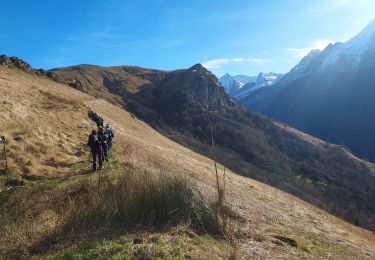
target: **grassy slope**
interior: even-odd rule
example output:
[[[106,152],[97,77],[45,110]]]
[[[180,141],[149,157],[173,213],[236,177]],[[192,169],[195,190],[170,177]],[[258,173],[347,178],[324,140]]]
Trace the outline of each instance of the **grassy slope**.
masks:
[[[138,92],[143,87],[151,83],[151,81],[156,81],[160,79],[164,76],[165,72],[130,66],[125,66],[111,67],[104,69],[103,67],[92,65],[82,65],[78,66],[63,68],[50,71],[49,76],[62,82],[67,82],[67,80],[74,78],[87,85],[87,87],[81,90],[85,92],[90,92],[90,94],[96,97],[100,97],[109,101],[114,104],[122,106],[124,104],[124,100],[117,95],[123,96],[125,92],[128,94],[133,94]],[[105,89],[101,86],[105,83],[109,89]],[[126,94],[123,98],[127,98]]]
[[[189,176],[209,197],[214,195],[214,177],[212,163],[209,159],[199,155],[159,134],[147,125],[133,117],[128,113],[101,100],[95,99],[66,86],[18,72],[0,67],[0,90],[3,94],[0,99],[0,132],[8,137],[12,172],[14,176],[23,174],[53,176],[69,176],[85,172],[88,166],[88,155],[84,144],[86,135],[94,125],[86,117],[87,107],[92,108],[113,124],[117,135],[117,145],[120,149],[120,158],[130,164],[156,171],[166,171]],[[239,229],[236,232],[239,253],[245,256],[264,257],[299,258],[303,256],[314,258],[352,258],[370,259],[375,257],[374,245],[375,237],[372,233],[351,225],[283,192],[253,180],[227,172],[227,200],[232,208],[241,217],[234,220]],[[66,254],[85,254],[89,254],[92,243],[87,246],[70,250]],[[114,248],[122,245],[121,238],[109,238]],[[277,235],[294,239],[295,243],[290,243]],[[93,246],[99,251],[104,241],[101,241]],[[166,243],[170,245],[168,241],[170,234],[164,234]],[[39,212],[41,218],[45,212]],[[50,183],[54,180],[44,180]],[[185,240],[184,234],[180,239]],[[124,247],[129,245],[124,242]]]

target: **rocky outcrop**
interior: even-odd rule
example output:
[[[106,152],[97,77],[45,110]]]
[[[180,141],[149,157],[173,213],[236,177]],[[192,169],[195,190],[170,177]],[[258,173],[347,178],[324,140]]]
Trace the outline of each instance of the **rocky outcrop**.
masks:
[[[9,68],[15,68],[27,73],[32,74],[43,77],[47,77],[57,82],[63,83],[68,85],[81,91],[86,92],[88,91],[88,87],[86,83],[80,80],[73,78],[65,78],[60,76],[55,73],[51,72],[46,72],[45,70],[41,69],[34,69],[31,65],[19,58],[14,56],[13,57],[9,57],[5,55],[1,55],[0,58],[0,66],[5,66]]]
[[[19,58],[14,56],[13,57],[9,57],[5,55],[1,55],[0,58],[0,65],[5,66],[11,68],[16,68],[28,73],[35,74],[41,76],[45,76],[46,74],[44,70],[42,69],[34,69],[31,65]]]
[[[61,83],[66,84],[76,89],[87,93],[88,91],[88,85],[84,82],[80,80],[73,78],[66,78],[59,75],[53,72],[50,71],[46,73],[46,76],[55,81]]]

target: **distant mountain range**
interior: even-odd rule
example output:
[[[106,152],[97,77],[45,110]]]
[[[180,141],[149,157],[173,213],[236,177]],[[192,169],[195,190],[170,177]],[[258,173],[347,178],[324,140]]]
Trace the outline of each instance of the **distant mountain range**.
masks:
[[[272,73],[265,74],[267,73],[261,73],[257,76],[237,75],[233,76],[227,73],[223,76],[219,78],[220,83],[222,84],[226,92],[232,97],[236,99],[241,100],[247,97],[251,93],[261,88],[266,86],[270,86],[276,83],[276,82],[284,75],[270,72]]]
[[[344,145],[359,156],[375,162],[375,101],[375,19],[359,34],[345,43],[337,43],[328,45],[323,51],[313,50],[296,66],[289,72],[272,85],[261,88],[249,93],[245,98],[237,99],[243,106],[295,127],[300,130],[308,133],[330,142]]]

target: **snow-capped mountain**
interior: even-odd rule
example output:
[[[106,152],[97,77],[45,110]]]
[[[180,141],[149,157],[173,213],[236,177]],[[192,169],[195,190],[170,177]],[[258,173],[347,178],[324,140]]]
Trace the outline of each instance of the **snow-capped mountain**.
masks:
[[[265,86],[270,86],[276,82],[281,78],[282,74],[272,73],[265,74],[267,73],[261,73],[257,76],[237,75],[233,76],[227,73],[223,76],[219,78],[220,83],[222,84],[226,92],[231,96],[235,98],[242,97],[249,93]]]
[[[332,143],[343,144],[356,154],[375,162],[375,140],[372,136],[375,132],[375,85],[375,19],[357,35],[345,43],[337,43],[328,45],[323,51],[316,50],[312,51],[305,57],[289,72],[282,77],[271,87],[264,87],[252,92],[242,99],[238,99],[243,106],[293,126],[304,132],[311,134]]]
[[[236,81],[237,81],[244,85],[250,82],[254,82],[257,78],[257,76],[253,76],[241,75],[235,75],[234,77]]]
[[[219,78],[220,83],[221,83],[225,90],[228,94],[233,93],[231,92],[236,91],[242,87],[243,87],[244,84],[236,80],[234,76],[229,75],[228,73],[223,76]]]
[[[372,58],[375,56],[375,19],[357,35],[345,43],[338,42],[334,44],[329,44],[323,51],[317,50],[312,50],[307,56],[302,59],[298,65],[293,68],[290,72],[286,74],[282,81],[292,81],[303,76],[310,74],[328,71],[332,73],[349,72],[356,71],[365,67],[370,67],[375,65],[375,59]]]
[[[345,43],[337,43],[333,45],[327,47],[327,50],[321,63],[321,69],[324,69],[330,66],[336,65],[341,62],[345,62],[345,67],[339,68],[345,70],[349,70],[357,69],[361,64],[367,53],[374,50],[375,46],[375,18],[371,23],[356,36],[352,38],[352,39]]]
[[[222,85],[227,93],[231,95],[235,93],[243,87],[247,83],[256,81],[257,77],[251,77],[244,75],[235,75],[233,76],[228,73],[225,74],[225,75],[219,78],[219,80]]]
[[[267,74],[263,73],[260,73],[255,81],[251,82],[249,82],[243,86],[236,94],[235,92],[234,97],[237,99],[241,99],[246,98],[247,95],[259,89],[267,86],[271,86],[275,84],[281,79],[283,75],[282,74],[274,73],[271,72]]]
[[[299,64],[293,68],[292,69],[289,73],[286,74],[286,77],[284,77],[284,80],[289,79],[296,79],[304,75],[309,72],[308,68],[315,60],[321,53],[321,51],[317,49],[318,50],[313,50],[299,62]]]

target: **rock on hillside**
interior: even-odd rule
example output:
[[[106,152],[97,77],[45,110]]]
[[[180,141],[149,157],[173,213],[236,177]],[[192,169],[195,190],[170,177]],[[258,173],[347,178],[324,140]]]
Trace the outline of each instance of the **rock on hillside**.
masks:
[[[25,72],[35,74],[42,76],[46,75],[45,74],[45,71],[41,69],[35,69],[30,65],[26,62],[16,57],[9,57],[5,55],[0,55],[0,65],[5,66],[11,68],[17,68]]]
[[[45,70],[41,69],[35,69],[29,64],[21,59],[20,59],[16,57],[9,57],[5,55],[1,55],[0,58],[0,65],[10,68],[16,68],[21,70],[21,71],[39,76],[51,78],[53,80],[62,83],[67,84],[81,91],[86,92],[88,91],[86,82],[73,78],[65,78],[59,77],[53,73],[51,72],[46,72]]]

